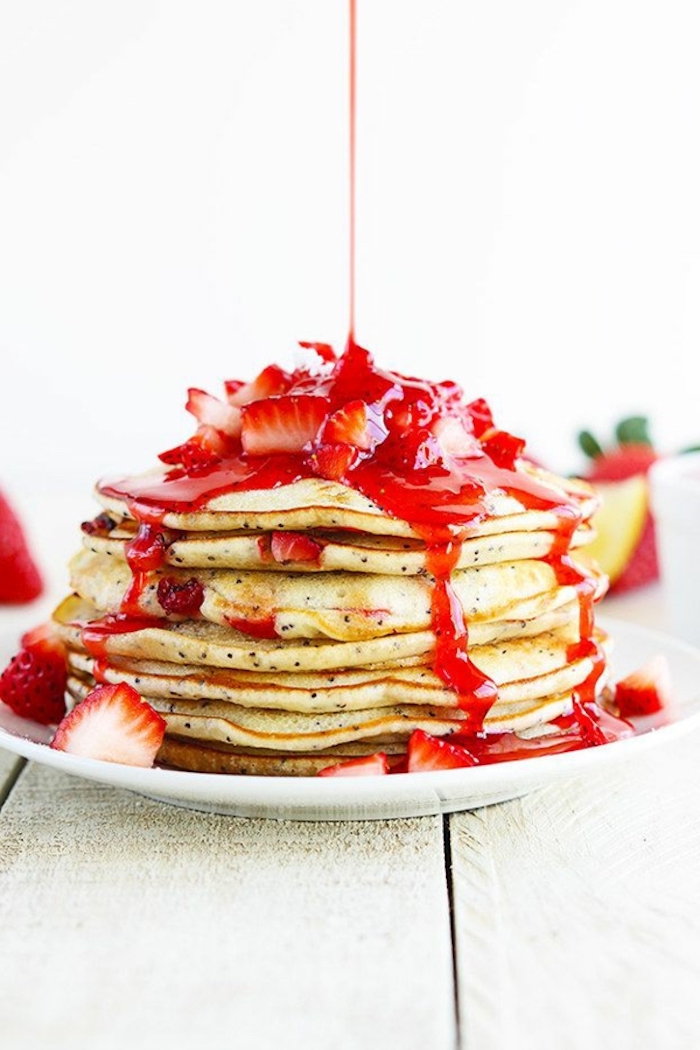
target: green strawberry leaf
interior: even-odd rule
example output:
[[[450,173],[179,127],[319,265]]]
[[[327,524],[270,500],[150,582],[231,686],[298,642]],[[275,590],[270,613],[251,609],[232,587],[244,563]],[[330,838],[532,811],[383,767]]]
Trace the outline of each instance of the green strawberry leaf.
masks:
[[[643,444],[651,446],[652,442],[648,430],[648,421],[646,417],[638,416],[632,416],[621,420],[616,427],[615,434],[617,440],[620,445],[629,444]]]
[[[584,430],[579,433],[578,438],[578,442],[580,447],[586,456],[593,459],[603,454],[602,447],[590,431]]]

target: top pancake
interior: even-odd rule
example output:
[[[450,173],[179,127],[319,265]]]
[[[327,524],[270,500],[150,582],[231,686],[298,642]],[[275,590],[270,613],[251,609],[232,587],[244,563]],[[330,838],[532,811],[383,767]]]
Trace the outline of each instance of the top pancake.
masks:
[[[261,490],[235,489],[209,499],[194,510],[170,508],[159,517],[159,523],[168,528],[190,532],[301,530],[314,529],[337,530],[355,530],[372,535],[421,538],[420,530],[408,522],[388,514],[360,492],[346,485],[319,478],[306,478],[292,483]],[[495,488],[480,499],[474,520],[455,529],[467,538],[537,530],[557,530],[561,523],[556,511],[529,509],[515,497]],[[598,504],[598,497],[590,486],[579,479],[565,479],[528,464],[518,466],[518,472],[541,483],[549,489],[555,501],[578,504],[583,521],[590,519]],[[102,484],[96,488],[96,497],[104,508],[122,518],[134,518],[129,501],[108,494],[108,485]],[[160,470],[146,473],[129,480],[130,490],[138,495],[140,485],[147,490],[150,479],[162,481],[166,475]],[[161,486],[167,496],[167,483]]]

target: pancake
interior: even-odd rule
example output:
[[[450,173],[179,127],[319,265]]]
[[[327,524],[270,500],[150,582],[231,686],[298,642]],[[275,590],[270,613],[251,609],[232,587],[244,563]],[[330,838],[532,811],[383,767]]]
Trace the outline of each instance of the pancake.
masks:
[[[394,704],[431,704],[441,707],[458,707],[457,697],[429,666],[370,667],[357,671],[343,670],[325,674],[277,673],[273,677],[266,673],[209,669],[204,674],[199,668],[144,661],[127,662],[121,661],[100,672],[106,682],[125,681],[152,697],[184,699],[189,702],[221,701],[242,706],[305,712],[351,711]],[[528,638],[519,637],[495,644],[470,647],[471,657],[478,668],[499,685],[499,702],[490,710],[495,711],[499,704],[528,700],[575,688],[591,669],[585,658],[569,659],[572,630],[565,628]],[[70,654],[68,662],[77,676],[94,677],[95,659],[80,652]]]
[[[107,631],[101,641],[101,656],[115,662],[131,659],[166,662],[189,667],[236,669],[274,674],[332,671],[347,668],[400,666],[409,663],[425,664],[431,662],[435,646],[435,637],[432,630],[388,636],[350,643],[313,639],[296,640],[256,638],[223,626],[201,621],[184,621],[179,623],[147,625],[142,621],[123,633]],[[470,635],[475,645],[514,637],[528,637],[568,624],[574,638],[578,638],[578,608],[575,602],[563,605],[529,621],[517,620],[470,625]],[[54,612],[53,621],[57,632],[70,649],[84,649],[83,637],[86,628],[100,629],[102,614],[94,607],[72,594]]]
[[[414,539],[363,534],[314,531],[306,534],[318,548],[317,556],[308,560],[276,560],[273,553],[279,532],[266,533],[234,532],[189,534],[171,533],[162,564],[176,568],[203,568],[246,569],[285,572],[292,566],[294,571],[312,573],[338,571],[394,575],[414,575],[427,573],[428,554],[425,543]],[[531,529],[474,537],[463,541],[455,569],[547,556],[557,542],[555,531]],[[128,545],[137,536],[136,523],[123,520],[104,536],[93,532],[84,536],[82,545],[89,551],[126,561]],[[583,526],[572,536],[572,548],[576,549],[591,541],[590,527]]]
[[[226,403],[192,390],[187,406],[199,420],[194,436],[160,456],[163,465],[131,477],[102,480],[95,489],[100,512],[82,527],[82,540],[69,565],[70,593],[54,612],[53,623],[67,650],[70,705],[80,704],[98,684],[125,683],[165,718],[166,730],[158,761],[169,767],[229,774],[312,776],[328,766],[385,752],[394,770],[402,770],[416,733],[477,741],[495,740],[505,734],[517,739],[579,725],[582,744],[594,738],[585,723],[606,685],[608,640],[595,624],[594,607],[607,588],[606,576],[584,558],[599,497],[586,482],[554,475],[525,458],[523,441],[496,428],[485,401],[465,403],[455,383],[434,384],[377,369],[367,352],[351,343],[343,355],[326,361],[319,371],[275,372],[272,394],[264,371],[251,385],[229,384]]]
[[[409,522],[386,512],[365,495],[346,485],[318,478],[307,478],[271,488],[227,492],[205,500],[194,510],[187,509],[187,500],[179,507],[159,513],[159,524],[166,528],[184,532],[251,531],[338,529],[350,530],[365,534],[424,539],[422,530]],[[467,536],[485,536],[516,531],[559,530],[561,519],[556,511],[528,508],[516,497],[496,488],[455,515],[455,523],[467,528]],[[154,469],[130,479],[106,480],[99,484],[94,495],[104,509],[120,518],[134,518],[140,500],[172,498],[168,485],[176,490],[178,479],[171,483],[167,478],[171,472]],[[583,520],[590,520],[600,501],[594,490],[580,479],[563,478],[522,461],[516,466],[522,477],[538,482],[563,504],[574,502],[579,506]],[[116,494],[127,482],[129,498],[119,498]]]
[[[398,633],[417,632],[431,628],[432,576],[388,577],[378,574],[337,573],[320,575],[311,582],[306,574],[216,570],[173,570],[143,574],[137,602],[132,604],[132,612],[155,618],[169,615],[159,598],[159,583],[169,581],[176,590],[196,581],[202,596],[197,612],[205,620],[227,626],[243,626],[253,632],[269,631],[282,638],[310,638],[325,637],[341,641],[369,640]],[[525,559],[452,572],[452,586],[470,622],[526,619],[576,598],[574,588],[559,585],[554,568],[543,560]],[[131,573],[126,563],[83,549],[71,560],[70,583],[82,598],[108,613],[119,612],[131,582]]]

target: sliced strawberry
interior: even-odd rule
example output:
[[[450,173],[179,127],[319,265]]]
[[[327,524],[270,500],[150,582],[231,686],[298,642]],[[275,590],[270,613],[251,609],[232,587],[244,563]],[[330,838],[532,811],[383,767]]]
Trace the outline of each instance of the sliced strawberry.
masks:
[[[62,644],[54,635],[49,625],[43,624],[24,634],[20,651],[12,660],[0,678],[0,700],[20,716],[44,724],[53,724],[59,722],[65,713],[65,695],[67,676],[65,650]]]
[[[159,459],[167,464],[181,465],[187,470],[195,470],[208,467],[222,459],[226,455],[230,448],[225,435],[218,429],[208,425],[201,425],[193,436],[181,445],[159,454]]]
[[[433,736],[420,729],[415,729],[409,738],[407,756],[407,769],[409,773],[467,767],[477,765],[479,760],[465,748],[452,743],[445,739]]]
[[[329,344],[317,342],[312,342],[300,341],[299,346],[304,349],[310,349],[316,352],[321,359],[328,364],[336,361],[337,357],[333,347]]]
[[[473,457],[481,455],[481,446],[472,433],[468,431],[463,422],[457,418],[452,416],[439,418],[433,425],[432,431],[436,438],[444,456],[461,457]]]
[[[231,437],[237,437],[241,430],[241,416],[240,409],[235,405],[227,403],[200,389],[189,387],[186,408],[198,421],[201,425],[214,428]]]
[[[361,455],[358,449],[352,446],[343,444],[318,445],[311,457],[311,464],[316,474],[328,480],[343,481],[347,474],[359,460]]]
[[[348,444],[363,450],[370,450],[377,444],[369,422],[367,404],[361,400],[355,400],[349,402],[330,415],[326,421],[321,432],[320,439],[322,443],[335,444]]]
[[[523,453],[525,446],[524,440],[500,429],[492,428],[484,433],[480,439],[483,450],[492,460],[496,466],[506,469],[514,469],[516,461]]]
[[[30,550],[28,541],[16,512],[4,496],[0,493],[0,603],[28,603],[43,593],[43,579]]]
[[[270,542],[270,550],[275,561],[284,564],[291,562],[318,562],[323,547],[308,535],[296,532],[273,531]]]
[[[302,394],[271,397],[242,406],[242,430],[241,439],[244,451],[251,455],[300,452],[315,438],[328,412],[329,403],[327,398],[311,395]]]
[[[291,384],[291,376],[278,365],[272,364],[262,370],[256,378],[248,383],[240,383],[236,381],[226,381],[224,385],[229,403],[233,406],[240,406],[266,398],[286,393],[289,389]]]
[[[658,653],[644,664],[620,680],[615,684],[614,701],[621,717],[626,718],[653,714],[669,707],[672,702],[673,689],[671,672],[667,657],[662,653]]]
[[[372,755],[360,758],[348,760],[323,768],[318,772],[318,776],[326,777],[345,776],[380,775],[389,774],[389,765],[387,756],[383,751]]]
[[[471,417],[475,436],[480,439],[483,434],[494,427],[492,412],[489,405],[485,399],[481,398],[469,403],[465,408]]]
[[[164,737],[166,722],[140,695],[133,687],[124,683],[97,686],[69,713],[59,723],[51,743],[52,748],[83,757],[141,767],[151,767]]]

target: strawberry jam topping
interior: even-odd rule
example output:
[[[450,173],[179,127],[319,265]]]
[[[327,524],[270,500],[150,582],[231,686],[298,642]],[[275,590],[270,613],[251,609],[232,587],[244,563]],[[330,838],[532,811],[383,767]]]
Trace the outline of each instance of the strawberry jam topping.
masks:
[[[315,369],[301,367],[292,372],[275,369],[273,393],[268,395],[267,369],[249,385],[232,379],[224,384],[226,403],[200,391],[188,401],[189,411],[200,412],[198,436],[206,445],[206,454],[197,460],[191,440],[163,455],[164,469],[148,475],[101,482],[102,494],[124,501],[141,526],[127,553],[134,575],[121,612],[136,614],[145,569],[157,568],[164,554],[163,525],[168,515],[196,513],[225,493],[270,489],[315,477],[336,481],[361,493],[390,516],[407,522],[426,545],[428,570],[432,578],[432,626],[435,637],[434,670],[457,695],[471,731],[478,732],[497,694],[496,685],[470,661],[465,616],[451,582],[465,529],[490,515],[493,493],[513,497],[523,508],[550,512],[559,524],[548,560],[559,584],[572,587],[579,596],[582,641],[572,648],[571,658],[591,656],[593,671],[581,694],[588,701],[602,668],[602,659],[592,638],[595,583],[575,565],[569,553],[572,536],[582,517],[577,502],[530,471],[523,457],[524,441],[495,427],[489,406],[482,398],[466,404],[460,387],[452,382],[433,383],[376,367],[371,354],[351,339],[338,359],[325,343]],[[234,627],[252,634],[274,637],[270,622],[236,621]],[[210,434],[212,421],[221,420],[227,429]],[[182,616],[197,612],[197,594]],[[243,401],[244,391],[252,392],[250,402]]]

